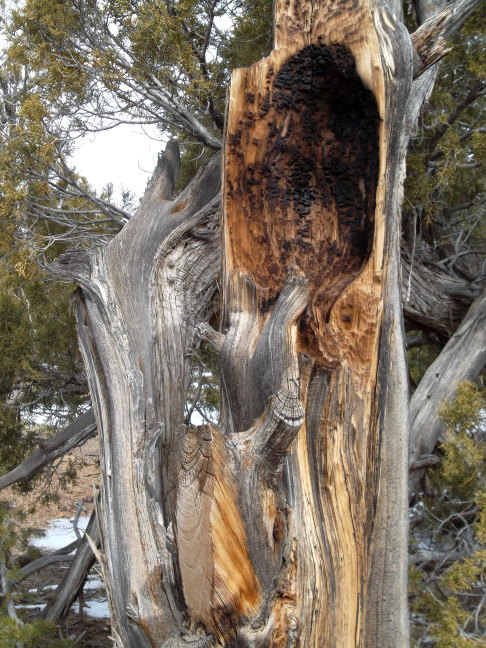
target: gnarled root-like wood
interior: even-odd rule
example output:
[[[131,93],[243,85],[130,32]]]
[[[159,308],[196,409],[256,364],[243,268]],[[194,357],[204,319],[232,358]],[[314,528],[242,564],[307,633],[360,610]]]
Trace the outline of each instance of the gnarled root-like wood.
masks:
[[[280,388],[268,398],[266,408],[249,429],[239,434],[211,426],[196,428],[181,427],[180,459],[177,463],[177,543],[185,600],[190,612],[190,620],[193,627],[201,624],[226,646],[248,635],[249,629],[242,631],[247,619],[261,614],[262,597],[276,578],[281,564],[281,548],[278,543],[283,537],[283,521],[278,502],[278,494],[285,456],[303,421],[304,411],[299,399],[299,379],[297,353],[295,346],[297,322],[307,303],[308,295],[307,282],[298,268],[290,268],[286,282],[263,330],[254,332],[256,339],[251,339],[243,318],[235,318],[223,341],[206,327],[198,327],[207,337],[215,338],[221,350],[221,362],[227,393],[232,391],[231,379],[233,374],[227,360],[239,362],[243,359],[234,355],[242,348],[253,348],[254,352],[247,362],[247,384],[259,380],[254,392],[260,394]],[[242,276],[239,294],[243,300],[251,299],[255,288]],[[259,378],[256,370],[258,366],[265,367]],[[227,421],[241,420],[231,415]]]
[[[100,438],[100,457],[102,477],[99,519],[106,576],[112,585],[110,601],[114,634],[125,647],[161,646],[169,637],[178,635],[184,630],[185,608],[176,547],[171,543],[176,525],[175,491],[172,487],[173,458],[178,454],[178,430],[184,419],[184,407],[191,378],[191,355],[197,323],[207,318],[211,312],[219,263],[219,247],[216,227],[219,219],[220,164],[217,158],[175,200],[171,199],[179,163],[178,146],[171,142],[159,162],[138,211],[123,230],[107,247],[90,252],[74,251],[64,256],[50,269],[54,274],[76,281],[80,286],[75,304],[79,336],[86,367]]]

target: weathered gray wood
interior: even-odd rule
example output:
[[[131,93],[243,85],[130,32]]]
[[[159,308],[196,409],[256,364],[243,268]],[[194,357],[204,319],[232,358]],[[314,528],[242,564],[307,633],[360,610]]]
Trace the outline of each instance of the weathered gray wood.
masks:
[[[90,517],[85,533],[79,544],[76,553],[64,578],[58,586],[51,599],[44,608],[42,612],[42,617],[49,621],[58,622],[68,613],[71,606],[82,590],[88,573],[96,560],[92,545],[99,546],[100,540],[99,528],[97,519],[96,510],[94,510]],[[86,537],[89,536],[90,540]]]
[[[404,339],[400,324],[401,308],[400,236],[399,217],[401,209],[401,190],[396,190],[403,182],[408,141],[422,107],[432,90],[438,66],[426,67],[433,62],[423,53],[422,67],[418,71],[414,52],[414,80],[406,93],[400,98],[392,93],[391,100],[399,103],[395,106],[404,118],[395,133],[395,148],[390,160],[389,173],[397,176],[385,184],[391,193],[389,217],[394,214],[389,227],[390,263],[386,278],[384,297],[385,307],[383,333],[380,342],[380,364],[378,370],[377,414],[384,441],[379,462],[379,485],[377,489],[376,516],[371,543],[372,559],[366,609],[367,636],[363,643],[368,648],[401,646],[408,644],[408,609],[406,596],[407,566],[404,557],[407,553],[406,518],[408,514],[407,487],[407,471],[398,468],[408,461],[408,412],[405,404],[407,387],[403,378],[405,367],[403,352]],[[421,9],[420,19],[424,20],[436,14],[437,8],[426,0]],[[418,311],[427,312],[426,308],[420,308],[420,292],[414,294]],[[448,14],[442,16],[447,24]],[[412,281],[418,277],[412,272]]]
[[[81,415],[55,436],[41,441],[38,448],[31,453],[19,466],[0,477],[0,490],[20,481],[31,478],[35,475],[47,465],[56,459],[63,456],[75,448],[80,446],[96,435],[97,429],[93,411],[90,407],[88,411]]]
[[[467,312],[469,306],[480,293],[482,288],[478,285],[469,283],[426,266],[418,259],[413,259],[404,248],[402,254],[402,307],[409,326],[415,326],[419,329],[437,333],[442,337],[449,339],[460,324]]]
[[[410,401],[410,423],[411,427],[410,456],[409,460],[412,468],[423,455],[431,455],[443,431],[443,425],[438,416],[438,410],[442,402],[453,398],[458,382],[465,380],[475,380],[486,364],[486,288],[472,305],[462,323],[435,361],[429,367]],[[423,474],[423,470],[418,469],[411,471],[409,491],[410,497],[418,492]]]
[[[185,401],[191,378],[191,357],[196,325],[210,314],[219,266],[218,221],[219,162],[216,157],[177,199],[169,200],[177,170],[177,147],[171,144],[159,163],[139,209],[124,229],[107,247],[84,255],[77,251],[61,258],[52,272],[75,279],[81,287],[76,303],[78,330],[100,436],[102,473],[100,523],[104,561],[103,568],[112,584],[111,609],[114,632],[125,647],[160,645],[168,638],[183,633],[185,612],[177,555],[171,553],[170,548],[176,521],[175,507],[179,427],[183,422]]]
[[[453,550],[446,552],[424,550],[410,555],[409,560],[409,565],[433,563],[449,564],[468,557],[470,554],[466,551]]]
[[[80,541],[77,540],[54,552],[50,553],[30,562],[19,570],[19,577],[15,579],[17,583],[24,580],[33,574],[52,564],[59,562],[71,562],[74,558],[73,552],[79,547]]]
[[[443,8],[444,2],[429,2],[429,0],[422,0],[417,3],[419,6],[418,15],[422,25],[411,35],[414,52],[414,77],[417,77],[430,67],[439,61],[450,49],[447,45],[447,39],[458,30],[482,0],[462,0],[455,2],[451,2]]]

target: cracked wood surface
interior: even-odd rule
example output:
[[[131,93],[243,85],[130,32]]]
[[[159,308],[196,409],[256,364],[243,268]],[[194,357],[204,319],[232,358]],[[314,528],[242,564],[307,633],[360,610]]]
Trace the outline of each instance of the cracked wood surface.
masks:
[[[273,621],[280,633],[271,635],[269,646],[285,646],[294,633],[305,646],[395,646],[407,641],[405,580],[406,506],[406,386],[399,299],[398,220],[405,139],[400,109],[410,89],[412,59],[409,38],[389,13],[365,2],[315,3],[277,2],[276,48],[267,59],[232,74],[224,166],[224,284],[226,337],[221,354],[224,423],[233,434],[246,440],[250,421],[261,415],[265,401],[275,389],[281,367],[270,349],[257,355],[263,333],[283,291],[287,266],[298,266],[309,285],[309,300],[292,333],[300,358],[296,382],[306,418],[291,449],[281,492],[259,490],[267,508],[266,524],[274,529],[274,555],[288,562],[292,538],[296,539],[292,613]],[[260,550],[268,573],[255,555],[254,561],[268,588],[271,578],[269,555]],[[388,501],[377,502],[378,492],[388,491],[394,514],[385,513]],[[385,582],[390,600],[384,603],[376,581]],[[277,596],[270,606],[273,616],[280,610]],[[254,536],[261,532],[256,520],[250,525]],[[264,543],[253,536],[250,546],[263,547]]]
[[[189,608],[192,624],[203,623],[206,629],[223,640],[231,641],[234,624],[257,613],[260,602],[260,587],[248,554],[247,536],[237,501],[237,487],[228,466],[228,457],[221,431],[212,425],[197,428],[183,427],[181,431],[182,437],[177,499],[177,544],[186,604]]]
[[[90,253],[75,251],[61,259],[53,271],[78,281],[77,320],[100,435],[103,476],[100,521],[103,566],[110,580],[114,638],[124,648],[195,646],[393,648],[407,644],[406,576],[407,468],[407,393],[400,297],[399,215],[406,145],[412,123],[433,76],[428,69],[412,85],[413,63],[410,36],[386,9],[366,0],[318,3],[283,0],[277,2],[276,49],[265,61],[234,73],[229,105],[224,168],[224,211],[223,332],[214,332],[208,325],[217,275],[219,163],[216,157],[176,200],[171,198],[179,162],[175,144],[168,145],[136,215],[107,248]],[[183,411],[190,380],[190,353],[200,337],[210,340],[221,354],[222,412],[221,426],[183,426]]]
[[[132,648],[161,645],[171,636],[179,634],[183,624],[184,608],[177,556],[170,552],[172,530],[175,524],[175,509],[172,462],[178,439],[177,429],[183,422],[186,393],[190,383],[191,353],[196,325],[210,313],[218,267],[219,249],[215,228],[218,218],[217,194],[220,186],[218,159],[214,159],[175,201],[171,197],[179,160],[177,144],[170,143],[159,163],[139,209],[127,226],[107,247],[88,253],[76,251],[64,256],[50,271],[74,279],[81,287],[76,302],[78,333],[87,371],[100,439],[100,458],[102,475],[101,500],[99,519],[105,570],[112,585],[111,609],[114,631],[122,645]]]

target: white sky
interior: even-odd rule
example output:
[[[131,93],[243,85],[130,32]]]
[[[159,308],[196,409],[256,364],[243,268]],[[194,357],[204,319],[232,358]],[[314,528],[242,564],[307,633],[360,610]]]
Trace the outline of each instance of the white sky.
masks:
[[[72,159],[77,171],[86,177],[89,183],[99,191],[108,183],[112,182],[117,195],[121,187],[133,192],[137,197],[141,197],[155,167],[158,153],[165,148],[165,141],[159,140],[160,134],[152,127],[146,127],[126,125],[120,125],[113,129],[87,135],[80,141]]]
[[[108,183],[112,182],[115,189],[115,198],[118,198],[120,187],[128,189],[141,199],[147,183],[155,167],[158,153],[165,149],[166,139],[160,141],[160,133],[155,126],[142,126],[120,125],[113,129],[96,133],[88,134],[79,144],[73,157],[73,161],[77,171],[86,177],[90,184],[99,191]],[[220,31],[231,29],[232,21],[227,15],[216,17],[215,23]]]

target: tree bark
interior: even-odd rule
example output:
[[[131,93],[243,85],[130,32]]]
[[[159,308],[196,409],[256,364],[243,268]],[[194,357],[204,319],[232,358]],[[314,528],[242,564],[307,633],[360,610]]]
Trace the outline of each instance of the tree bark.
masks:
[[[103,569],[109,582],[114,641],[125,648],[202,646],[377,648],[403,647],[408,643],[406,582],[407,550],[408,401],[400,288],[400,209],[406,145],[419,109],[433,82],[433,70],[426,68],[427,46],[420,52],[424,72],[414,83],[411,36],[387,8],[370,0],[315,3],[298,0],[277,1],[274,52],[262,62],[233,74],[227,120],[223,180],[223,331],[215,332],[209,325],[220,262],[219,219],[220,162],[217,156],[177,199],[171,199],[179,163],[176,144],[169,144],[137,213],[108,247],[91,252],[75,251],[63,256],[51,271],[79,283],[75,314],[101,442],[101,505],[99,511]],[[220,424],[195,427],[184,424],[184,408],[191,379],[191,353],[203,337],[220,353],[222,411]]]
[[[442,402],[453,399],[458,382],[476,379],[486,364],[486,289],[475,301],[458,329],[448,342],[438,357],[428,368],[410,402],[410,424],[411,428],[410,451],[410,466],[414,468],[410,475],[409,493],[411,498],[419,491],[424,469],[417,465],[421,457],[429,455],[433,452],[443,430],[443,423],[438,417],[438,410]]]
[[[74,558],[73,552],[78,549],[80,541],[76,540],[68,545],[49,554],[40,557],[30,562],[20,569],[15,583],[19,583],[38,571],[39,571],[52,564],[59,562],[71,562]]]
[[[114,636],[119,645],[134,648],[141,646],[162,646],[169,637],[178,635],[184,625],[184,608],[174,536],[180,429],[184,419],[184,406],[191,378],[191,357],[196,325],[209,317],[218,272],[219,248],[216,227],[219,219],[218,194],[220,186],[220,163],[216,157],[176,200],[170,200],[179,167],[178,145],[171,143],[161,158],[139,209],[119,235],[106,247],[93,252],[75,251],[62,257],[50,270],[57,276],[74,278],[80,286],[76,306],[79,337],[87,371],[100,439],[101,485],[100,528],[104,560],[103,569],[113,592],[110,598]]]

